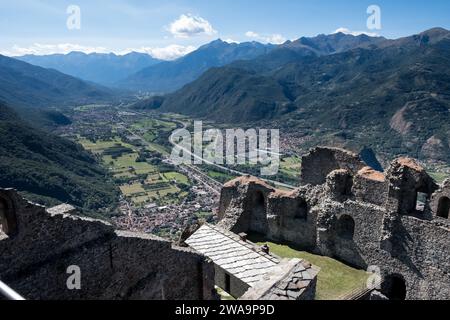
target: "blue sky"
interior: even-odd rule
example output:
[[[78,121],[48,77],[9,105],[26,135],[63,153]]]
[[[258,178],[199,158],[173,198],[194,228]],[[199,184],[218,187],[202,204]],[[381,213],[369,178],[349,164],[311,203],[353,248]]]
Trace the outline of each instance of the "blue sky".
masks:
[[[164,59],[173,59],[219,37],[225,40],[241,42],[254,40],[264,42],[280,43],[288,39],[296,39],[302,36],[314,36],[321,33],[328,34],[340,29],[350,32],[362,32],[373,33],[390,38],[394,38],[414,34],[436,26],[450,29],[450,1],[446,0],[389,0],[333,0],[189,0],[70,0],[17,0],[0,2],[0,54],[17,55],[28,53],[45,54],[57,52],[65,53],[72,50],[125,53],[132,50],[146,52]],[[366,22],[369,16],[366,11],[370,5],[378,5],[381,10],[381,30],[368,30]],[[68,13],[67,9],[70,4],[80,7],[81,28],[69,30],[67,26]]]

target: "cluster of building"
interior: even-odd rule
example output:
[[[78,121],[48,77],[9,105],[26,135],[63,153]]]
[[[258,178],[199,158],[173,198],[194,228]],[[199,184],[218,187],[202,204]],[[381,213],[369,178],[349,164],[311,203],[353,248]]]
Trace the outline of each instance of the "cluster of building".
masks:
[[[113,219],[115,224],[121,229],[167,236],[172,239],[177,239],[182,231],[187,227],[200,221],[205,221],[211,223],[217,222],[217,205],[220,197],[216,194],[210,194],[203,185],[192,186],[190,192],[193,198],[186,198],[179,204],[172,204],[163,206],[159,206],[155,203],[149,203],[142,207],[136,208],[132,207],[127,201],[122,201],[120,207],[122,215]]]

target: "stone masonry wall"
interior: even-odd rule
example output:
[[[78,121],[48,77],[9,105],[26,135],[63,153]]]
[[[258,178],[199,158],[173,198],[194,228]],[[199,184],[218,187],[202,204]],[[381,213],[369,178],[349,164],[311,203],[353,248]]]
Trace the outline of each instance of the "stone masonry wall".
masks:
[[[0,190],[0,197],[9,199],[13,203],[17,226],[16,232],[9,236],[0,232],[0,278],[27,299],[149,299],[214,299],[214,266],[199,254],[191,250],[173,247],[172,243],[149,235],[117,231],[105,222],[82,218],[62,213],[50,213],[44,208],[25,201],[12,190]],[[69,276],[66,272],[68,267],[74,265],[79,266],[81,271],[81,290],[68,290],[66,283]]]
[[[406,286],[406,299],[450,299],[450,224],[449,220],[435,216],[439,199],[449,196],[449,181],[439,187],[413,159],[399,159],[393,162],[386,175],[357,164],[354,157],[349,157],[349,163],[343,163],[343,155],[348,154],[341,150],[331,149],[327,150],[319,149],[309,154],[303,161],[307,164],[302,171],[303,181],[315,182],[303,185],[296,190],[288,192],[267,188],[267,202],[266,213],[268,229],[265,234],[267,238],[279,242],[290,242],[301,248],[315,253],[332,257],[362,269],[372,268],[379,269],[384,280],[382,290],[387,296],[394,293],[392,277],[397,277]],[[255,178],[241,177],[227,184],[228,205],[221,207],[221,217],[220,226],[232,229],[236,227],[233,221],[240,221],[239,216],[251,216],[242,199],[248,199],[252,190],[257,190]],[[428,201],[422,209],[416,207],[418,193],[423,193]],[[250,223],[238,225],[239,232],[251,232]],[[340,159],[324,166],[325,159]],[[319,170],[317,174],[306,172],[309,170]],[[314,161],[317,157],[319,151],[319,162]],[[264,183],[260,182],[260,188],[265,187]],[[252,188],[245,187],[251,184]],[[323,158],[323,154],[329,155]]]

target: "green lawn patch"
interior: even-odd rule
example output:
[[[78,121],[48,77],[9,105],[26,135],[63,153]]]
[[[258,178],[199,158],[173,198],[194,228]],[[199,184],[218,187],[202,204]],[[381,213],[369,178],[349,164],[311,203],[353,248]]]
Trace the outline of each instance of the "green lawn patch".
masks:
[[[271,251],[275,254],[283,258],[297,258],[304,259],[321,268],[321,270],[318,275],[318,280],[316,292],[316,300],[338,300],[344,296],[356,290],[364,288],[369,275],[365,270],[359,270],[348,266],[334,259],[313,254],[303,251],[299,251],[287,245],[282,245],[269,242],[260,242],[257,244],[262,245],[266,243],[270,246]]]
[[[169,181],[174,181],[174,179],[177,183],[186,185],[190,185],[189,182],[188,178],[184,175],[177,172],[169,172],[163,174],[164,178],[165,178]]]
[[[120,189],[124,195],[130,196],[131,195],[144,193],[146,192],[142,185],[140,183],[136,183],[131,185],[126,185],[120,186]]]

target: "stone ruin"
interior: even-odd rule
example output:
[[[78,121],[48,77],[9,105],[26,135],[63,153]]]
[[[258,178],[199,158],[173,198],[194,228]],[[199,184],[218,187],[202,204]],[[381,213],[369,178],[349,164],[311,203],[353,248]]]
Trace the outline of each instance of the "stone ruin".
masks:
[[[260,247],[247,239],[247,235],[243,234],[238,235],[229,231],[205,223],[185,241],[187,245],[206,256],[215,264],[215,281],[216,285],[232,296],[244,300],[313,300],[316,293],[317,275],[321,269],[302,259],[283,259],[271,253],[269,247]]]
[[[378,172],[366,166],[356,155],[340,149],[316,148],[303,158],[300,187],[292,191],[278,190],[254,177],[242,177],[229,182],[222,189],[219,214],[220,222],[214,228],[223,234],[234,237],[241,233],[259,233],[269,240],[294,244],[300,249],[338,259],[354,267],[379,271],[382,278],[381,286],[374,297],[396,299],[450,299],[450,253],[449,244],[450,179],[439,186],[413,159],[401,158],[393,161],[386,173]],[[214,288],[220,263],[215,263],[202,253],[193,249],[179,247],[168,241],[149,235],[115,230],[110,224],[101,221],[78,217],[73,206],[63,205],[50,209],[28,202],[11,189],[0,189],[0,279],[28,299],[177,299],[196,300],[218,298]],[[291,260],[288,268],[281,264],[283,271],[266,273],[262,281],[242,287],[243,299],[313,299],[318,270],[304,261]],[[73,291],[67,285],[69,266],[80,266],[82,289]]]
[[[113,226],[101,221],[77,217],[74,207],[63,205],[50,209],[28,202],[18,195],[16,191],[8,189],[0,189],[0,279],[26,299],[36,300],[77,300],[84,299],[121,300],[151,300],[155,299],[184,300],[217,299],[214,287],[214,265],[203,256],[191,249],[178,247],[167,241],[150,235],[114,230]],[[72,265],[80,268],[81,288],[68,288],[67,283]]]
[[[204,225],[195,233],[200,239],[190,238],[190,243],[198,242],[198,246],[180,247],[171,242],[151,235],[117,230],[106,222],[77,216],[77,209],[66,204],[48,209],[27,201],[13,189],[0,189],[0,280],[26,299],[36,300],[219,300],[215,286],[228,277],[233,294],[240,298],[245,292],[247,300],[261,300],[272,298],[287,300],[308,300],[314,298],[318,269],[305,261],[297,259],[282,261],[274,255],[262,252],[248,241],[242,242],[238,235],[212,226]],[[79,269],[79,287],[69,286],[71,276],[74,271],[73,266]],[[231,265],[242,261],[242,266],[229,269],[226,264]],[[201,232],[205,229],[212,233],[205,238]],[[211,247],[209,251],[204,246],[209,243]],[[226,243],[221,242],[218,236],[222,237]],[[223,255],[232,253],[231,257]]]
[[[300,249],[337,259],[357,268],[379,271],[382,279],[378,294],[391,299],[450,299],[450,236],[448,219],[450,208],[450,179],[439,186],[415,160],[403,158],[393,161],[386,173],[378,172],[368,167],[356,155],[344,150],[329,148],[316,148],[302,159],[301,183],[299,188],[293,191],[278,190],[264,182],[250,176],[238,178],[224,185],[221,195],[219,218],[219,227],[237,233],[259,233],[269,240],[294,244]]]

